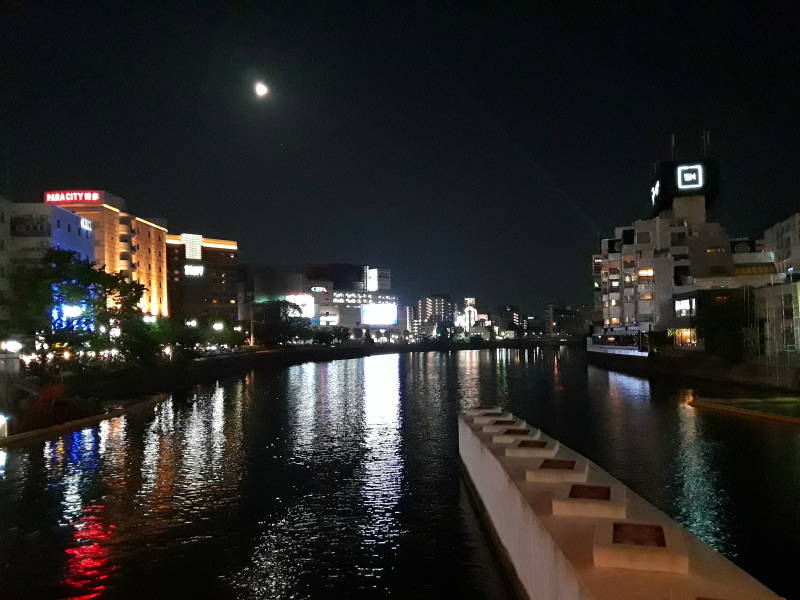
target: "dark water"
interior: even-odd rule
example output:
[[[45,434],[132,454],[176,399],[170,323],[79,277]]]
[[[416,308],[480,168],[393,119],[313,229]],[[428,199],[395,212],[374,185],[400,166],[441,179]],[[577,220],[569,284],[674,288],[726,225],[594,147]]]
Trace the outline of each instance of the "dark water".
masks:
[[[785,561],[800,554],[800,428],[697,411],[685,404],[694,392],[719,396],[721,390],[683,389],[670,382],[653,382],[585,366],[581,352],[559,351],[475,351],[374,356],[363,359],[302,365],[277,372],[255,372],[198,389],[185,401],[160,404],[154,417],[126,416],[53,440],[5,450],[0,466],[0,594],[4,598],[218,597],[223,598],[435,597],[508,598],[508,593],[464,489],[457,470],[456,411],[481,402],[503,404],[602,465],[784,596],[797,598],[799,587]]]

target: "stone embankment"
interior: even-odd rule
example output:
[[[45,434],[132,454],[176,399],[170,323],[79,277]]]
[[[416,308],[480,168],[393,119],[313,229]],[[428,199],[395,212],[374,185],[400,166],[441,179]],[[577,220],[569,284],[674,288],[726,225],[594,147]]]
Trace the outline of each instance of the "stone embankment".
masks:
[[[471,487],[507,566],[515,579],[519,593],[533,600],[642,600],[762,600],[779,598],[773,592],[694,536],[591,461],[513,415],[495,407],[468,409],[459,418],[459,453]]]

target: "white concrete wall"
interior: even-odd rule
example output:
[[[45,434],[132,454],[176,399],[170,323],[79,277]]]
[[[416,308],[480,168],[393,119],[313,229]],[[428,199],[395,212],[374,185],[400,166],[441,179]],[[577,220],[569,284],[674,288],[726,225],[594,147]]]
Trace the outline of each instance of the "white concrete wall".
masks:
[[[502,546],[524,590],[532,600],[567,600],[580,599],[607,600],[667,600],[707,598],[722,600],[774,600],[778,597],[755,579],[706,545],[595,464],[561,443],[556,458],[588,462],[587,484],[609,486],[625,499],[625,517],[577,516],[554,515],[552,509],[553,495],[563,494],[563,484],[530,482],[526,480],[526,473],[537,459],[510,458],[504,455],[508,444],[499,444],[492,441],[494,435],[473,422],[473,417],[461,416],[459,420],[459,448],[461,459]],[[625,568],[595,565],[600,535],[621,521],[630,524],[639,523],[661,525],[675,543],[668,540],[669,550],[684,556],[681,572],[660,571],[653,553],[662,549],[625,545],[615,550],[630,554]]]
[[[592,598],[581,590],[574,570],[554,540],[542,526],[529,503],[518,491],[514,482],[497,460],[492,452],[472,431],[468,424],[459,420],[459,447],[462,460],[491,520],[493,526],[506,551],[519,579],[529,598],[537,600],[566,600]]]

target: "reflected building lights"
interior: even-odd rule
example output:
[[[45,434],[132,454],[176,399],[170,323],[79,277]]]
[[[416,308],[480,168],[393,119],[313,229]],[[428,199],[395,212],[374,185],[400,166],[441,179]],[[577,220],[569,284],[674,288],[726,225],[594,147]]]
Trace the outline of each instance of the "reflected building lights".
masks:
[[[367,521],[362,524],[362,543],[366,545],[394,544],[400,532],[397,516],[397,506],[402,493],[403,461],[401,453],[399,354],[370,356],[364,359],[364,441],[368,454],[364,464],[362,497],[369,516]]]
[[[678,407],[679,427],[679,443],[675,476],[678,495],[676,504],[677,512],[676,519],[695,535],[715,549],[732,558],[736,556],[736,549],[732,546],[727,532],[730,528],[725,525],[726,515],[733,513],[728,505],[728,495],[719,481],[719,474],[715,466],[717,462],[717,451],[714,445],[702,434],[698,416],[692,407],[681,403]]]

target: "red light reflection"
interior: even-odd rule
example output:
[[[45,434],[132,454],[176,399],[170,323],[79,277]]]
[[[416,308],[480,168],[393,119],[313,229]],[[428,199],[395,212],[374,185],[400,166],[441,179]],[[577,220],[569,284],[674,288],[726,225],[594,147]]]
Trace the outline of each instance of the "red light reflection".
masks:
[[[83,508],[83,515],[73,523],[73,546],[65,549],[67,556],[65,572],[63,583],[69,590],[68,600],[88,600],[100,598],[106,590],[105,582],[116,567],[110,564],[108,543],[114,533],[115,525],[105,525],[101,517],[106,507],[102,505],[92,505]]]

